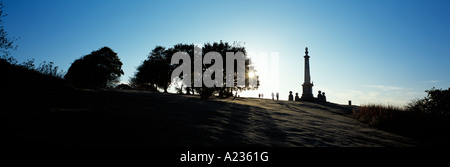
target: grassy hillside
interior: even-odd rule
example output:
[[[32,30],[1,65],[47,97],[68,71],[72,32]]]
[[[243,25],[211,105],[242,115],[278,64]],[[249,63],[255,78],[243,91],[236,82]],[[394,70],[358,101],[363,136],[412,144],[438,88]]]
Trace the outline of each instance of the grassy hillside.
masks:
[[[154,92],[131,90],[106,90],[74,89],[67,86],[66,82],[62,79],[53,75],[47,75],[27,66],[12,64],[0,58],[0,75],[4,81],[0,83],[0,99],[3,99],[0,107],[2,118],[6,118],[6,145],[12,147],[30,146],[37,147],[120,147],[165,146],[413,146],[417,144],[407,138],[375,129],[352,118],[352,110],[356,107],[327,103],[295,102],[248,98],[234,98],[202,100],[197,96],[189,95],[166,94]]]
[[[7,97],[6,104],[1,106],[3,116],[7,121],[7,137],[9,146],[104,147],[180,146],[411,146],[416,144],[406,138],[369,127],[351,118],[351,108],[334,104],[321,104],[302,102],[277,101],[248,98],[201,100],[196,96],[156,93],[141,91],[85,90],[57,91],[24,91],[8,90],[2,92],[1,97]]]

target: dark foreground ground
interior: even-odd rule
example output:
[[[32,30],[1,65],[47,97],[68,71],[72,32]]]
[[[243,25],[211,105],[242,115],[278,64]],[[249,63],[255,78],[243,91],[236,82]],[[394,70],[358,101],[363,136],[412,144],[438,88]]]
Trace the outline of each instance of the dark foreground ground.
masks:
[[[167,94],[138,91],[94,90],[71,90],[59,92],[33,90],[29,91],[1,90],[2,103],[0,107],[2,118],[6,119],[6,132],[2,135],[7,139],[4,145],[12,147],[30,146],[81,147],[134,147],[157,146],[327,146],[416,146],[414,142],[406,138],[369,127],[351,118],[351,107],[332,104],[321,104],[302,102],[275,101],[250,98],[200,100],[198,96]]]

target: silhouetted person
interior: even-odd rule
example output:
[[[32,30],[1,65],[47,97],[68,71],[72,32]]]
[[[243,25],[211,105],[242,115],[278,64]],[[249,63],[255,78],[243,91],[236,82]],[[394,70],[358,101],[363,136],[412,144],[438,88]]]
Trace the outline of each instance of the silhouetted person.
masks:
[[[279,99],[279,93],[277,91],[276,96],[277,102]]]
[[[298,93],[296,93],[295,100],[296,101],[300,101],[300,96],[299,98]]]
[[[318,101],[322,101],[322,97],[323,99],[321,91],[319,89],[317,97]]]
[[[322,92],[322,96],[323,102],[326,102],[326,99],[325,92]]]
[[[288,101],[293,101],[293,98],[292,91],[289,92]]]
[[[259,92],[258,97],[259,98],[261,98],[261,94]]]
[[[272,100],[274,100],[274,93],[272,91],[271,97],[272,95]]]

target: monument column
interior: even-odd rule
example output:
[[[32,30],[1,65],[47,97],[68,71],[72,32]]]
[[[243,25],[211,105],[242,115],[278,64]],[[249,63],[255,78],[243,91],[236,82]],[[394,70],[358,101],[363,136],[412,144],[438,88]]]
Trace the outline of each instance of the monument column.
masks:
[[[305,61],[304,78],[304,83],[302,84],[303,88],[303,93],[301,99],[304,100],[313,100],[314,98],[312,93],[312,89],[313,85],[311,82],[310,74],[309,61],[310,56],[308,54],[308,49],[306,46],[305,51],[305,55],[304,57]]]

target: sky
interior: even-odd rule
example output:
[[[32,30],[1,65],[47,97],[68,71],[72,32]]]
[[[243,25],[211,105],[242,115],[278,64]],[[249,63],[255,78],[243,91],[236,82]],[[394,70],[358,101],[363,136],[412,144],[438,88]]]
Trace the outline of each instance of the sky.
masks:
[[[66,71],[75,60],[105,46],[112,48],[118,55],[123,64],[122,68],[125,74],[120,78],[125,84],[155,46],[171,47],[177,43],[198,44],[223,41],[231,43],[235,41],[243,43],[248,52],[256,56],[254,61],[261,78],[260,90],[249,92],[242,92],[242,96],[256,97],[258,93],[263,93],[265,98],[270,98],[271,92],[280,92],[280,99],[287,100],[289,91],[298,92],[301,96],[304,79],[304,48],[309,47],[311,79],[314,84],[313,93],[316,97],[319,90],[326,92],[327,101],[346,105],[350,99],[353,104],[381,104],[404,105],[412,100],[425,97],[425,91],[434,87],[438,89],[446,89],[450,86],[450,1],[446,0],[295,0],[268,1],[258,0],[203,1],[199,0],[181,1],[167,0],[161,1],[110,0],[3,0],[7,17],[1,19],[9,37],[16,37],[17,50],[11,51],[11,55],[20,62],[35,59],[36,65],[44,61],[53,62],[62,69]],[[268,57],[266,64],[262,63],[256,64],[264,54]],[[276,71],[275,75],[264,71]],[[278,55],[272,59],[270,55]]]

